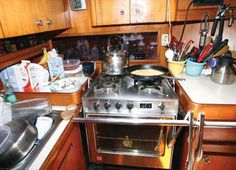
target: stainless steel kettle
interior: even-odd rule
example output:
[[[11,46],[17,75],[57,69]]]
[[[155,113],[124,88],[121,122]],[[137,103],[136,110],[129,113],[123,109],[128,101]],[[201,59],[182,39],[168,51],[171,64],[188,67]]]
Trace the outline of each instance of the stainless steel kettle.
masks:
[[[110,50],[110,47],[111,35],[108,39],[107,53],[103,56],[102,63],[102,69],[103,73],[107,74],[108,75],[120,75],[125,74],[126,68],[127,67],[129,62],[128,59],[127,54],[125,50],[123,50],[123,46],[121,46],[121,49],[114,50]],[[119,35],[118,37],[120,38]]]
[[[235,59],[231,57],[233,56],[228,55],[224,55],[219,58],[219,63],[212,71],[211,80],[219,84],[230,84],[234,83],[236,75],[236,70],[233,65],[235,63]]]
[[[124,50],[119,50],[115,51],[108,51],[105,55],[102,61],[102,67],[103,73],[107,74],[108,75],[121,75],[125,73],[125,69],[128,65],[128,59]]]

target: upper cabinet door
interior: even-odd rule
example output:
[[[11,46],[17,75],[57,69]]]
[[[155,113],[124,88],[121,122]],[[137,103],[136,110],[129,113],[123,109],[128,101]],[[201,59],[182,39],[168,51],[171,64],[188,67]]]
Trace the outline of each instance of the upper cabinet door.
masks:
[[[49,0],[51,1],[46,0],[48,4],[50,13],[52,15],[48,15],[51,16],[46,19],[46,23],[50,28],[48,29],[52,29],[55,30],[67,28],[67,24],[65,14],[65,9],[66,11],[64,4],[64,0]]]
[[[6,38],[36,33],[68,28],[67,27],[65,15],[64,0],[12,0],[8,1],[6,0],[2,0],[0,3],[0,19],[4,36]]]
[[[166,18],[166,0],[130,0],[131,16],[131,23],[149,23],[160,22],[164,22]]]
[[[4,38],[4,36],[3,32],[1,28],[1,21],[0,24],[0,39]]]
[[[129,0],[91,0],[92,16],[92,23],[94,26],[105,25],[112,25],[125,24],[129,24],[130,22],[130,15],[129,4]]]
[[[12,37],[22,35],[30,34],[34,33],[38,31],[38,27],[36,23],[35,12],[33,5],[33,1],[27,0],[14,0],[6,1],[8,0],[3,0],[1,1],[0,2],[0,19],[2,27],[2,29],[6,38],[8,37]]]

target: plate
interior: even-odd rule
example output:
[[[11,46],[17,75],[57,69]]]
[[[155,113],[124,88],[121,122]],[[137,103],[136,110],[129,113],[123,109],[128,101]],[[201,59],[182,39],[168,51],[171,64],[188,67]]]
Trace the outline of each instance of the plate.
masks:
[[[66,77],[68,78],[64,78],[56,81],[50,85],[50,88],[52,92],[66,92],[64,93],[71,92],[75,92],[79,90],[81,86],[87,79],[86,77]]]

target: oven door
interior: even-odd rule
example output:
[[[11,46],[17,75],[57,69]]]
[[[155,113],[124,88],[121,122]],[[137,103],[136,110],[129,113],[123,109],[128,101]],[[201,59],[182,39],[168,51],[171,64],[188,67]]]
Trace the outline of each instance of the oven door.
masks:
[[[173,129],[172,127],[168,126],[142,125],[128,125],[112,123],[86,123],[87,138],[88,142],[88,147],[90,155],[91,162],[96,163],[111,164],[115,165],[132,166],[140,167],[159,168],[163,168],[170,169],[172,162],[172,155],[173,147],[169,148],[167,145],[167,139],[168,135]],[[94,115],[87,115],[87,118],[105,118],[103,117],[98,117]],[[115,118],[113,117],[106,117],[107,118]]]

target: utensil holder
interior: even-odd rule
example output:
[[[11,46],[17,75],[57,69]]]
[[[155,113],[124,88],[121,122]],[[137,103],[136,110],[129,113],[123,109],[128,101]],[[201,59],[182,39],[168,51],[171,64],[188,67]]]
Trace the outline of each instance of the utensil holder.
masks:
[[[171,72],[175,75],[181,74],[183,71],[185,64],[186,61],[176,61],[168,60],[168,67]]]
[[[203,69],[206,64],[206,62],[202,63],[195,62],[191,61],[188,59],[186,63],[185,69],[185,73],[188,75],[193,76],[199,76],[201,73]]]

